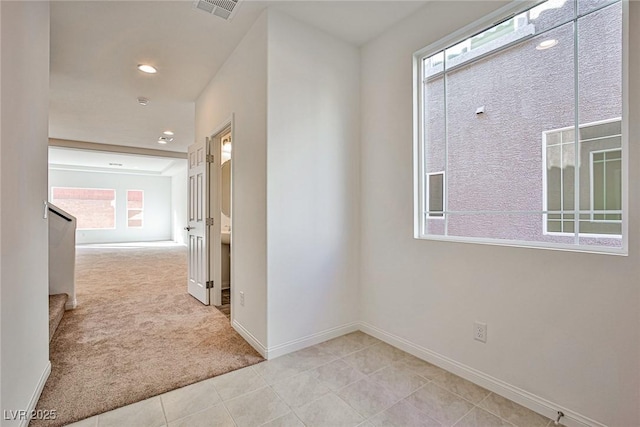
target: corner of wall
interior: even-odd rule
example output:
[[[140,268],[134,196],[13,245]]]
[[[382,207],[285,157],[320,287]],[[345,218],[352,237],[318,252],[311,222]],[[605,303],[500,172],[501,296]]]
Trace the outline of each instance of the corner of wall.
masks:
[[[357,285],[358,259],[359,101],[359,53],[357,47],[277,10],[268,10],[267,137],[267,175],[268,345],[270,355],[281,354],[322,337],[332,336],[333,331],[348,328],[358,317]]]
[[[2,208],[0,219],[2,259],[0,298],[0,375],[2,379],[0,388],[1,410],[27,411],[34,407],[48,374],[48,319],[47,309],[48,279],[48,232],[42,209],[47,193],[47,143],[48,123],[50,6],[48,2],[0,2],[0,32],[1,48],[0,89],[2,93],[0,100],[0,188]],[[26,424],[23,420],[2,420],[2,426]]]

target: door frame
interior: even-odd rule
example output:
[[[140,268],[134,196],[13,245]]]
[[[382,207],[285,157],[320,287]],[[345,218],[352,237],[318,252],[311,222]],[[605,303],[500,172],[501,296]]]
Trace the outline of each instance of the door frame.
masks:
[[[214,161],[209,164],[209,209],[210,215],[213,219],[213,227],[210,231],[209,237],[209,260],[210,270],[212,274],[213,286],[210,290],[210,300],[214,306],[218,306],[222,304],[221,242],[221,202],[222,194],[221,171],[222,162],[221,149],[221,137],[230,132],[233,145],[235,140],[234,113],[215,128],[208,140],[210,153],[213,154]],[[232,227],[231,230],[231,236],[233,236],[233,196],[231,196],[231,204],[230,215]],[[230,279],[233,284],[233,256],[231,256]],[[232,175],[231,184],[231,195],[233,195],[233,166],[231,170]],[[233,298],[231,298],[231,317],[233,314]]]

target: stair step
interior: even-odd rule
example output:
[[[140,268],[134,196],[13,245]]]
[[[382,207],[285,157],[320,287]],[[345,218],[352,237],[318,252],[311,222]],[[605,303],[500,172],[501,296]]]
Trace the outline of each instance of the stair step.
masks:
[[[68,299],[68,294],[56,294],[54,295],[49,295],[49,341],[51,341],[57,328],[61,321],[64,314],[65,308],[66,303]]]

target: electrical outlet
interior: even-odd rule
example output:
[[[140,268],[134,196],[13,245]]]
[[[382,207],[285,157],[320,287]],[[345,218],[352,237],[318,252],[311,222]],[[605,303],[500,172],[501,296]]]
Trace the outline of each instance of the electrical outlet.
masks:
[[[243,291],[241,291],[239,292],[240,298],[240,305],[243,306],[245,305],[245,295]]]
[[[487,324],[485,323],[479,322],[477,320],[474,324],[474,330],[473,335],[475,340],[485,343],[486,343],[487,339]]]

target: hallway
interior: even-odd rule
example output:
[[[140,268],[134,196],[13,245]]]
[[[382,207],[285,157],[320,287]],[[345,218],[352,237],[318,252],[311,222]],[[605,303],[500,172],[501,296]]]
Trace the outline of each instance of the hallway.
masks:
[[[38,405],[39,409],[56,408],[59,416],[55,422],[45,423],[33,421],[31,425],[61,425],[142,400],[158,394],[259,362],[263,359],[232,329],[226,316],[213,307],[203,305],[186,293],[186,247],[168,242],[157,243],[97,245],[79,246],[77,254],[77,269],[76,273],[78,308],[66,313],[51,343],[52,372]],[[100,397],[87,400],[87,396]]]

